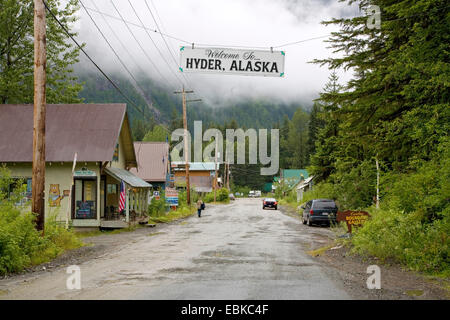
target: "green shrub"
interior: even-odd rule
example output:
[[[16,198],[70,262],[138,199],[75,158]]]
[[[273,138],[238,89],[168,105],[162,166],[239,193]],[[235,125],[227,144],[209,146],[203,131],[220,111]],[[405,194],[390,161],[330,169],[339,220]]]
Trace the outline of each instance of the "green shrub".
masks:
[[[229,198],[229,190],[226,188],[223,188],[216,190],[216,201],[219,202],[224,202],[228,203],[230,201]],[[214,202],[214,191],[208,193],[201,199],[206,203]]]
[[[449,244],[450,238],[450,213],[447,208],[444,218],[440,220],[436,220],[432,223],[422,223],[420,215],[408,214],[393,210],[376,210],[372,212],[372,218],[361,227],[356,230],[352,239],[353,251],[363,255],[370,255],[375,256],[383,260],[392,259],[405,265],[413,270],[450,275],[450,248]]]
[[[226,188],[222,188],[217,191],[216,200],[222,202],[229,202],[229,190]]]
[[[161,196],[159,200],[156,200],[154,197],[152,200],[149,206],[148,205],[148,210],[149,216],[153,217],[157,217],[165,214],[166,211],[165,200],[164,196]]]
[[[0,274],[4,274],[21,271],[25,268],[42,263],[54,258],[65,250],[75,248],[82,245],[72,231],[67,230],[56,222],[54,217],[50,217],[46,219],[45,230],[45,236],[41,236],[41,233],[35,229],[35,216],[30,212],[24,210],[24,207],[16,206],[17,200],[22,197],[23,190],[21,182],[18,182],[12,193],[8,197],[8,192],[5,191],[5,187],[10,185],[12,181],[8,171],[4,168],[0,168],[0,204]]]

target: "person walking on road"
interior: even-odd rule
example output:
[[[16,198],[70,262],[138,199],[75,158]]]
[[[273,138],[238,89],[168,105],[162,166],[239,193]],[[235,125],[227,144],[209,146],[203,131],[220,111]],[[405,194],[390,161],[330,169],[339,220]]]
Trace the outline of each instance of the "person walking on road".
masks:
[[[201,198],[199,198],[197,202],[198,217],[200,218],[201,216],[201,212],[203,208],[203,202]]]

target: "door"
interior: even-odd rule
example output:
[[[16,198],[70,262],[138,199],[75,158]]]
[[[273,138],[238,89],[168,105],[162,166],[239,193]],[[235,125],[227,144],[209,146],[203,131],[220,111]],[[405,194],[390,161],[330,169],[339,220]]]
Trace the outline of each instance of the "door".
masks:
[[[74,214],[73,219],[97,219],[97,178],[75,178],[74,185]]]

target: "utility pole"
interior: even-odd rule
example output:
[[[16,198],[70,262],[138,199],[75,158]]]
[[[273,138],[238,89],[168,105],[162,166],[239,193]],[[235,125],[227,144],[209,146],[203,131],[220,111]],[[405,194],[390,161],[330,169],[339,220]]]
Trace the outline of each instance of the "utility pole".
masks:
[[[379,174],[380,172],[378,158],[378,154],[376,158],[375,157],[376,162],[377,176],[376,196],[376,209],[379,209],[379,192],[380,174]]]
[[[33,127],[33,147],[32,170],[32,212],[37,214],[36,225],[37,230],[44,232],[45,214],[45,126],[46,104],[46,19],[45,6],[42,0],[34,0],[34,104]]]
[[[216,204],[216,198],[217,180],[217,164],[218,150],[217,152],[218,146],[218,141],[216,140],[215,157],[215,167],[214,184],[214,204]]]
[[[187,195],[187,204],[189,205],[191,204],[190,189],[189,166],[189,161],[188,163],[189,158],[189,154],[190,150],[188,150],[187,131],[187,115],[186,106],[187,102],[190,102],[201,101],[201,99],[190,100],[186,101],[186,95],[187,93],[191,93],[195,92],[191,90],[187,91],[186,91],[183,86],[182,91],[177,91],[173,93],[178,94],[182,93],[183,120],[184,134],[184,144],[185,166],[185,175]]]
[[[230,167],[228,162],[226,163],[227,167],[227,171],[226,175],[227,183],[226,181],[227,185],[227,189],[230,190],[229,184],[230,176]]]

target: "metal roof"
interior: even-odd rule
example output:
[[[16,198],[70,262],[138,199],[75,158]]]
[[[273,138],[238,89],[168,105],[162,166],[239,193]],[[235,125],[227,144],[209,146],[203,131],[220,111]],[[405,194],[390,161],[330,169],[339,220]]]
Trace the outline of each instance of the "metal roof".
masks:
[[[315,176],[310,176],[310,177],[303,181],[300,181],[302,182],[298,185],[297,190],[300,189],[301,189],[309,185],[309,184],[314,177]]]
[[[124,141],[125,153],[127,163],[132,164],[136,162],[128,120],[126,113],[126,104],[46,104],[46,162],[71,162],[76,151],[78,161],[92,162],[112,160],[114,151],[123,127],[123,132],[127,141]],[[31,162],[33,149],[33,105],[0,105],[0,162]]]
[[[195,191],[200,192],[211,192],[213,189],[213,177],[211,176],[190,176],[190,185]],[[185,184],[185,180],[186,182],[185,176],[176,176],[175,179],[176,184]]]
[[[134,146],[137,162],[137,169],[133,168],[129,171],[146,181],[162,182],[166,180],[167,170],[168,166],[169,144],[165,142],[135,142]]]
[[[192,171],[215,171],[215,163],[213,162],[189,162],[189,170]],[[175,162],[175,161],[171,163],[174,165],[180,166],[184,166],[180,168],[177,169],[185,170],[184,169],[185,162]],[[221,163],[217,163],[217,169],[219,169]]]
[[[120,168],[112,167],[106,167],[104,170],[109,174],[118,180],[122,180],[126,183],[132,187],[149,188],[153,186],[126,170]]]

